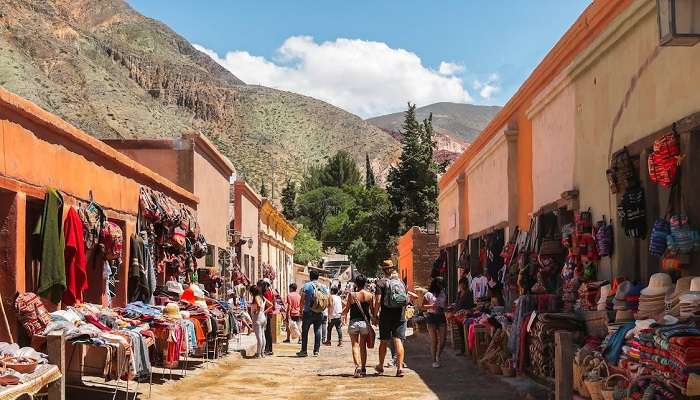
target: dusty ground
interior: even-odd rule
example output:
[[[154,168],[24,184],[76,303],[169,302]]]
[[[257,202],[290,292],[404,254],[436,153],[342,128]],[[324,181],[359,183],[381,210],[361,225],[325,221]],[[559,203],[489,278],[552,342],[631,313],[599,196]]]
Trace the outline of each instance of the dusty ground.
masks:
[[[189,372],[188,376],[179,380],[153,386],[152,399],[192,400],[197,399],[333,399],[466,399],[477,400],[514,399],[519,397],[513,387],[498,378],[481,371],[462,357],[455,357],[448,351],[444,358],[442,368],[434,369],[430,366],[427,343],[420,337],[411,337],[407,343],[407,362],[409,369],[403,378],[392,377],[394,369],[387,368],[384,376],[371,375],[357,380],[351,376],[354,370],[351,357],[349,342],[345,342],[343,348],[322,346],[321,354],[318,358],[310,357],[301,360],[294,355],[300,346],[284,344],[275,345],[275,355],[264,359],[236,359],[231,357],[205,369]],[[369,366],[377,363],[377,351],[370,351]]]

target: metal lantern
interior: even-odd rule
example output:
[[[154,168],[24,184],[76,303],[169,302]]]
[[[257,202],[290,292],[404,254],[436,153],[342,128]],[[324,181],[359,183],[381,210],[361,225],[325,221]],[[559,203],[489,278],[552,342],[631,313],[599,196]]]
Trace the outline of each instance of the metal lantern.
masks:
[[[700,0],[657,0],[657,13],[659,29],[660,44],[663,46],[694,46],[700,39]]]

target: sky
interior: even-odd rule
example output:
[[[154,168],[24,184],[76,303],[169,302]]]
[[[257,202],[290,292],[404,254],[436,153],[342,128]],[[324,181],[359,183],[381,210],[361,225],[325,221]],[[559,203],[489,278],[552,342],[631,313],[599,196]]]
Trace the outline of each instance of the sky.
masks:
[[[126,0],[140,13],[163,22],[248,84],[258,84],[308,95],[323,100],[366,118],[405,110],[407,101],[422,106],[442,101],[490,105],[504,105],[534,68],[586,7],[591,0],[324,0],[275,0],[245,1],[215,0],[199,1],[177,0]]]

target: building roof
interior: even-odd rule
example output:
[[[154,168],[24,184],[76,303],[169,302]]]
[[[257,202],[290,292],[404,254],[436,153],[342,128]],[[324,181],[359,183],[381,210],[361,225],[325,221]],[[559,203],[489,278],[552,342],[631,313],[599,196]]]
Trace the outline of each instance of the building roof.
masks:
[[[274,223],[282,227],[282,232],[283,236],[289,240],[291,240],[297,235],[298,231],[271,202],[268,198],[263,198],[261,203],[260,214],[268,219],[268,223]]]
[[[517,112],[528,105],[537,94],[553,79],[580,53],[591,43],[610,22],[632,3],[632,0],[594,0],[585,10],[537,66],[518,90],[482,131],[476,139],[453,163],[441,178],[438,185],[442,190],[459,175],[461,171],[465,169],[469,163],[502,128],[511,121]]]
[[[70,151],[82,155],[107,169],[112,170],[119,174],[133,179],[141,184],[145,184],[191,206],[196,205],[199,201],[195,195],[139,163],[135,162],[130,158],[104,143],[30,101],[12,93],[0,87],[0,107],[5,108],[19,116],[50,130],[57,137],[41,137],[42,140],[56,143],[64,146]]]

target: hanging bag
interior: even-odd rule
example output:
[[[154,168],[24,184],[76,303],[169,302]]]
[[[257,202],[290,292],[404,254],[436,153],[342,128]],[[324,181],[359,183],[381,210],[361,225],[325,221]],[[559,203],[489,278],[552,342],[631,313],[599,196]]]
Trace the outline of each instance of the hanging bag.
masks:
[[[594,231],[595,241],[599,257],[607,257],[612,256],[614,247],[614,240],[613,227],[606,219],[604,214],[602,220],[597,222]]]
[[[611,159],[610,168],[605,172],[608,180],[610,189],[612,193],[624,192],[628,187],[633,187],[638,185],[638,181],[633,162],[626,147],[614,153]]]
[[[123,238],[122,229],[114,222],[108,220],[104,222],[100,235],[100,249],[104,259],[106,261],[120,260],[123,249]]]
[[[668,187],[674,184],[677,176],[680,158],[680,148],[679,139],[674,127],[673,132],[667,134],[658,139],[654,143],[652,152],[649,156],[647,161],[650,180],[662,186]]]

